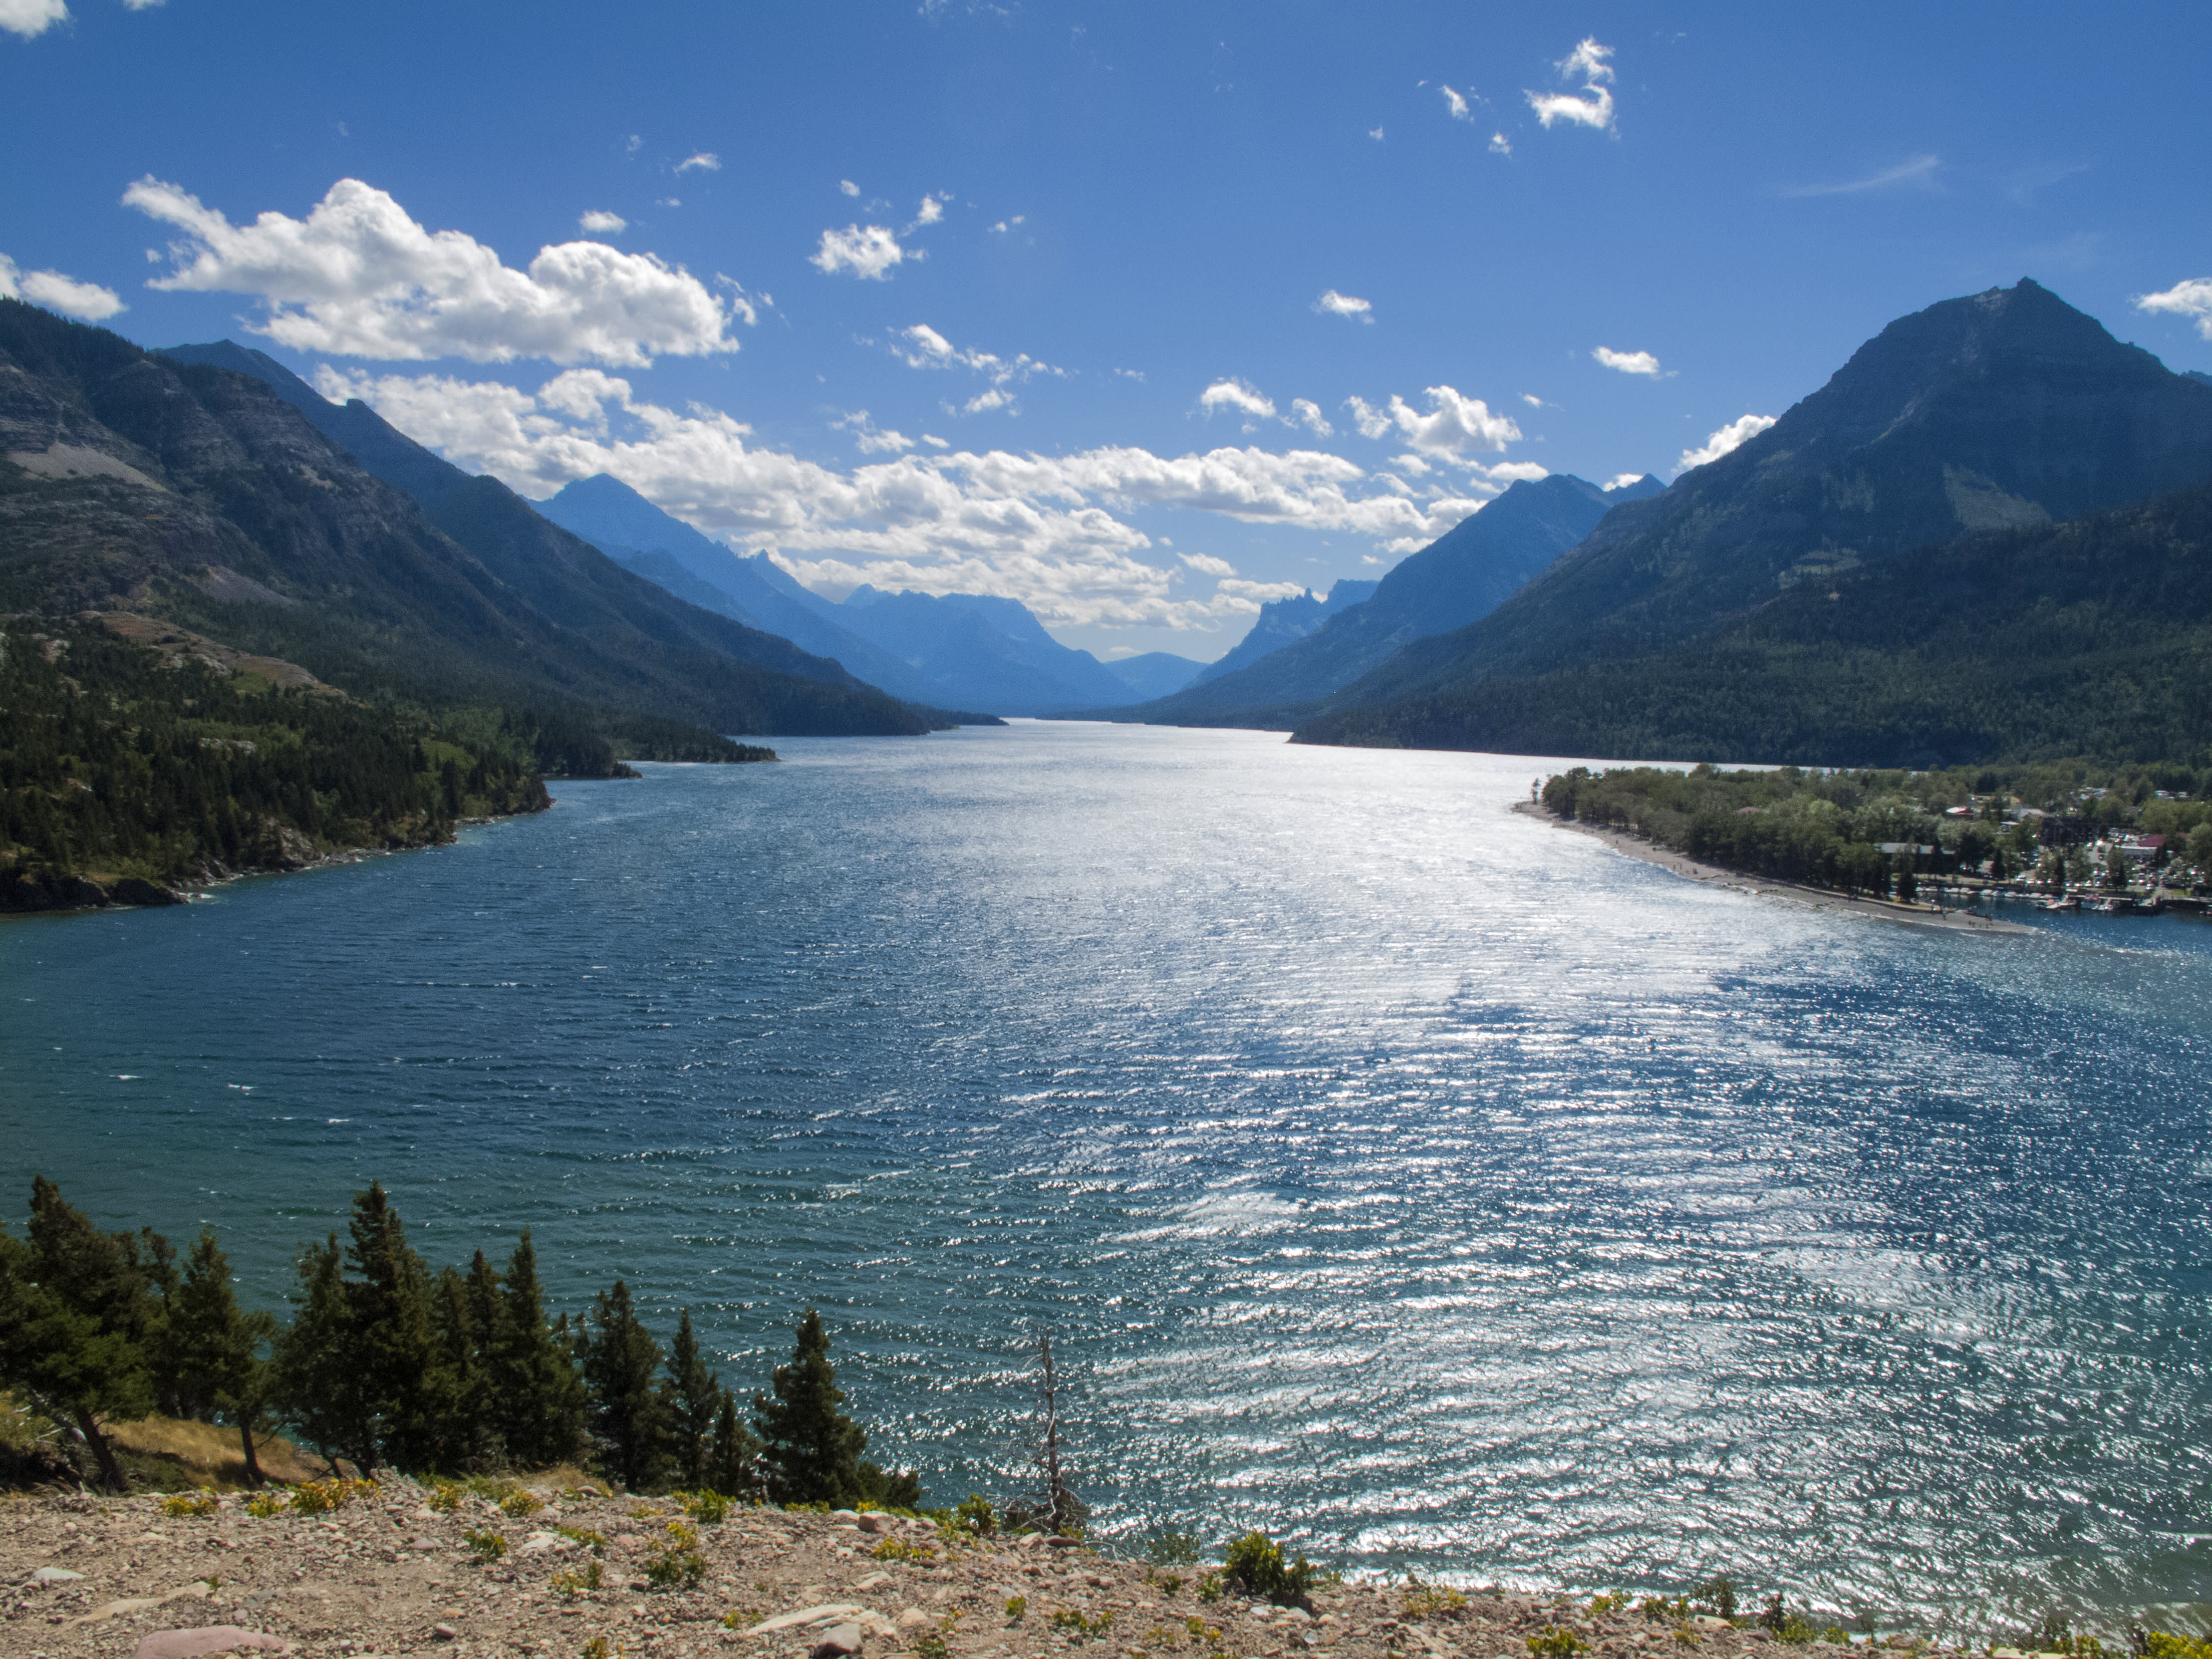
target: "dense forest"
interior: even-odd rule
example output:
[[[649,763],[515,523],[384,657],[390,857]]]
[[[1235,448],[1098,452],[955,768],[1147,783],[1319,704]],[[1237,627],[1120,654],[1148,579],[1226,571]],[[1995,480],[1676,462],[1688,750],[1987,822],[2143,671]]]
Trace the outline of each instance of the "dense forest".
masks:
[[[1791,767],[1770,771],[1625,768],[1595,774],[1583,767],[1550,777],[1541,790],[1542,805],[1557,817],[1629,831],[1700,860],[1784,880],[1911,899],[1923,875],[1984,874],[1999,880],[2032,874],[2058,886],[2098,883],[2119,889],[2142,878],[2184,885],[2212,877],[2212,772],[2172,765],[2122,769],[2073,762],[1936,771],[1809,772]],[[2155,856],[2095,866],[2086,849],[2091,838],[2120,832],[2165,838]]]
[[[1474,661],[1460,685],[1394,699],[1379,675],[1347,690],[1345,706],[1299,728],[1296,741],[1547,754],[1926,768],[2082,755],[2134,762],[2212,760],[2212,489],[2199,487],[2139,505],[2047,527],[1978,532],[1906,556],[1800,581],[1692,641],[1644,655],[1565,663],[1544,673],[1483,672]],[[1407,659],[1447,645],[1422,641]]]
[[[39,909],[106,902],[160,902],[174,885],[246,869],[295,868],[338,849],[415,848],[449,841],[462,820],[536,810],[550,804],[541,775],[615,776],[622,769],[604,721],[562,710],[457,709],[435,717],[403,706],[372,706],[321,686],[283,687],[250,670],[233,672],[206,654],[129,641],[85,619],[27,623],[19,617],[0,630],[0,908]],[[631,715],[629,749],[659,758],[741,759],[769,757],[672,722]]]
[[[129,1484],[104,1425],[155,1414],[222,1425],[238,1432],[248,1480],[259,1480],[256,1444],[281,1428],[331,1462],[428,1475],[587,1465],[630,1491],[678,1489],[786,1503],[916,1508],[921,1498],[917,1479],[863,1458],[867,1433],[843,1409],[823,1323],[811,1309],[800,1318],[792,1358],[746,1405],[708,1363],[687,1308],[666,1349],[641,1321],[626,1283],[617,1279],[579,1319],[549,1317],[527,1229],[501,1269],[478,1250],[466,1265],[432,1269],[408,1243],[400,1215],[379,1184],[355,1195],[348,1232],[302,1248],[290,1320],[238,1306],[227,1258],[210,1228],[182,1255],[160,1233],[102,1232],[43,1176],[33,1179],[28,1227],[21,1240],[0,1225],[0,1382],[52,1431],[37,1451],[10,1450],[16,1463],[82,1460],[82,1475],[122,1492]]]

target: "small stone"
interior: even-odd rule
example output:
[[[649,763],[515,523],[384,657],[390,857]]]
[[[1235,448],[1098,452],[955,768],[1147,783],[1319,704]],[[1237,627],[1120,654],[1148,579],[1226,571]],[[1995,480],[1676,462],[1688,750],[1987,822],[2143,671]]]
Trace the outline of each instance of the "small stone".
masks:
[[[41,1567],[32,1575],[33,1582],[41,1584],[52,1584],[82,1580],[85,1575],[68,1570],[52,1567]]]
[[[142,1639],[133,1652],[132,1659],[200,1659],[200,1656],[244,1651],[265,1651],[288,1655],[294,1650],[294,1644],[280,1637],[231,1626],[221,1626],[152,1632]]]
[[[897,1629],[902,1632],[933,1626],[935,1621],[931,1615],[918,1608],[908,1607],[899,1613],[896,1622]]]
[[[431,1634],[434,1639],[440,1641],[456,1641],[459,1638],[459,1632],[454,1626],[443,1623],[434,1625]]]
[[[812,1650],[812,1659],[842,1659],[862,1652],[866,1636],[859,1623],[845,1622],[831,1626],[824,1631]]]
[[[860,1531],[873,1534],[885,1534],[893,1531],[896,1524],[894,1517],[876,1511],[858,1515],[855,1523]]]

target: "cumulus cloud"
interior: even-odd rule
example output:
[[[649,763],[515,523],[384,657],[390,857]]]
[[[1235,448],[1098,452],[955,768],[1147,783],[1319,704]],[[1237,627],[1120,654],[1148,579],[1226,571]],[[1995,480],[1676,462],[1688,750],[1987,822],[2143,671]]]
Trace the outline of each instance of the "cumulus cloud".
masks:
[[[1379,143],[1383,141],[1385,137],[1385,130],[1381,125],[1369,131],[1368,136],[1373,140]]]
[[[1615,112],[1613,97],[1606,84],[1616,79],[1609,61],[1613,50],[1587,36],[1555,66],[1562,81],[1582,80],[1580,93],[1543,93],[1528,89],[1523,95],[1546,130],[1561,123],[1602,131],[1614,130]]]
[[[1716,460],[1740,447],[1746,441],[1777,424],[1778,417],[1748,413],[1711,433],[1703,447],[1684,451],[1676,466],[1677,474]]]
[[[1607,368],[1626,374],[1657,377],[1662,373],[1660,362],[1649,351],[1621,352],[1601,345],[1591,352],[1594,359]]]
[[[1320,436],[1326,437],[1333,435],[1334,428],[1316,404],[1306,398],[1293,398],[1291,419],[1294,423],[1302,424]]]
[[[1439,89],[1447,104],[1448,112],[1451,118],[1463,121],[1471,119],[1468,103],[1464,96],[1448,85],[1440,85]]]
[[[1344,295],[1333,289],[1326,290],[1313,304],[1312,309],[1317,313],[1334,315],[1370,323],[1373,321],[1371,303],[1364,299]]]
[[[1261,601],[1238,586],[1192,598],[1176,589],[1200,566],[1157,566],[1142,556],[1153,542],[1117,514],[1154,507],[1213,514],[1247,522],[1365,536],[1389,552],[1423,546],[1480,507],[1484,495],[1445,490],[1419,501],[1340,457],[1318,451],[1225,447],[1171,458],[1121,446],[1058,457],[997,450],[900,453],[843,471],[755,446],[750,428],[720,411],[696,405],[684,413],[640,399],[627,380],[594,369],[573,369],[531,391],[432,374],[377,376],[324,366],[316,382],[325,397],[362,397],[401,429],[471,471],[489,472],[536,499],[574,479],[606,471],[705,532],[747,549],[765,548],[799,579],[830,589],[869,580],[879,587],[1006,594],[1021,599],[1049,623],[1212,629],[1224,617],[1253,614]]]
[[[857,198],[860,193],[860,188],[855,182],[848,179],[842,179],[839,184],[839,189],[842,193],[849,198]]]
[[[25,39],[35,38],[53,24],[65,21],[69,15],[64,0],[0,0],[0,29],[13,33]]]
[[[0,296],[21,299],[91,322],[101,322],[127,308],[112,290],[49,269],[22,273],[12,259],[0,253]]]
[[[2133,302],[2141,311],[2170,313],[2194,319],[2201,337],[2212,340],[2212,278],[2185,279],[2166,291],[2137,296]]]
[[[1479,453],[1500,452],[1523,435],[1510,416],[1491,410],[1483,399],[1467,398],[1448,385],[1425,388],[1430,410],[1419,412],[1395,393],[1386,411],[1354,397],[1346,400],[1358,429],[1370,439],[1395,434],[1416,453],[1425,458],[1443,457],[1466,463]]]
[[[1015,407],[1017,401],[1008,388],[1039,375],[1064,379],[1069,372],[1022,353],[1011,360],[974,348],[957,347],[928,324],[915,324],[898,331],[888,344],[890,351],[910,367],[919,369],[964,368],[991,380],[990,389],[969,399],[962,412],[976,413]]]
[[[925,258],[925,251],[902,249],[890,228],[874,225],[849,225],[842,231],[824,229],[817,251],[809,261],[825,274],[834,275],[845,270],[863,279],[887,281],[893,268],[908,259]]]
[[[1491,153],[1509,157],[1513,154],[1512,146],[1501,130],[1493,133],[1487,148]]]
[[[1601,487],[1607,494],[1639,482],[1644,475],[1635,471],[1625,471],[1615,475]]]
[[[1218,578],[1231,578],[1237,574],[1232,564],[1216,556],[1204,554],[1180,553],[1176,556],[1183,565],[1195,571]]]
[[[694,154],[676,166],[673,171],[679,175],[690,170],[720,171],[722,165],[719,155],[712,152],[701,151]]]
[[[1220,408],[1233,409],[1255,419],[1276,419],[1276,407],[1273,401],[1245,381],[1233,378],[1216,381],[1206,388],[1199,398],[1200,408],[1209,416]]]
[[[914,447],[915,441],[894,429],[877,428],[866,410],[854,410],[830,423],[833,428],[847,430],[854,433],[857,449],[863,453],[890,453],[899,454]]]
[[[627,229],[627,221],[613,212],[595,210],[585,212],[579,218],[579,226],[584,232],[598,234],[617,234]]]
[[[951,198],[928,195],[921,198],[915,219],[905,228],[908,232],[939,222],[942,220],[944,204]]]
[[[597,241],[544,246],[525,272],[503,266],[495,251],[459,231],[426,232],[388,193],[352,179],[340,179],[302,221],[270,210],[240,227],[181,189],[148,176],[126,190],[123,202],[184,232],[170,250],[173,272],[148,284],[156,289],[240,292],[258,297],[269,314],[254,331],[293,349],[383,360],[418,361],[452,356],[485,363],[530,357],[645,368],[656,354],[693,356],[737,350],[725,309],[702,282],[650,254],[629,254]]]

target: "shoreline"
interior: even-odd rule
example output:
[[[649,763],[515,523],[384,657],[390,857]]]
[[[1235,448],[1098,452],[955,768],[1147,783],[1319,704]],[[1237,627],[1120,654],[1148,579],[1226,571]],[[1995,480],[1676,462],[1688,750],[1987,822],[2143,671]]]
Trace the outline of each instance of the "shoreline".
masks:
[[[1516,801],[1511,811],[1597,840],[1619,854],[1662,868],[1686,879],[1733,888],[1753,897],[1772,897],[1810,909],[1855,915],[1911,927],[1984,934],[2033,935],[2036,930],[2017,923],[1955,909],[1909,908],[1893,901],[1856,896],[1752,874],[1701,861],[1626,831],[1558,817],[1532,802]]]

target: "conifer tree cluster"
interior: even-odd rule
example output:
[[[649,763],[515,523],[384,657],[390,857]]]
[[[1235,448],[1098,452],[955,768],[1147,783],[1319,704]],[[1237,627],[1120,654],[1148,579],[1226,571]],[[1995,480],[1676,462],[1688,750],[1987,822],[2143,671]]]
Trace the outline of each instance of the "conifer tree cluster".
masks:
[[[0,1226],[0,1386],[74,1433],[106,1485],[122,1491],[127,1484],[103,1425],[156,1413],[236,1428],[250,1480],[259,1481],[256,1441],[282,1429],[330,1461],[418,1473],[480,1473],[586,1462],[629,1490],[678,1488],[789,1502],[919,1504],[918,1480],[860,1459],[867,1436],[843,1411],[819,1315],[806,1310],[791,1364],[778,1368],[748,1422],[736,1394],[708,1364],[686,1308],[666,1351],[640,1319],[627,1284],[617,1279],[577,1322],[549,1317],[527,1229],[501,1270],[477,1250],[467,1267],[432,1270],[408,1242],[401,1218],[380,1183],[356,1195],[347,1232],[302,1249],[290,1322],[237,1305],[228,1262],[212,1231],[204,1231],[183,1261],[159,1233],[103,1233],[42,1176],[33,1182],[30,1224],[21,1241]]]

